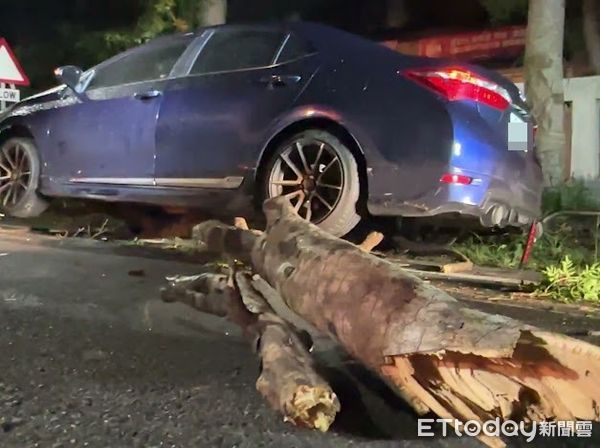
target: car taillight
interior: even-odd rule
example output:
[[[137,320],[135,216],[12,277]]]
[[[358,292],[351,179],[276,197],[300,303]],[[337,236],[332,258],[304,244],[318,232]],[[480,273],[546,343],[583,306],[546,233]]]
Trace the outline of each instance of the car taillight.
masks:
[[[511,100],[509,93],[503,88],[495,83],[482,77],[475,73],[463,68],[450,67],[450,68],[416,70],[408,70],[405,74],[407,77],[437,92],[442,95],[450,101],[471,100],[504,111],[509,107]]]
[[[440,179],[441,183],[451,184],[468,185],[473,182],[473,178],[463,175],[448,173],[444,173]]]

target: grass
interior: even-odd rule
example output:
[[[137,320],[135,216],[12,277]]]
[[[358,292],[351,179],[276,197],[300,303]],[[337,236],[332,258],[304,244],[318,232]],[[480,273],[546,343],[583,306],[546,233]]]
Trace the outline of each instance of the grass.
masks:
[[[555,220],[552,225],[545,229],[544,234],[536,242],[526,268],[536,269],[544,275],[544,282],[538,291],[539,295],[556,300],[569,301],[588,301],[600,303],[600,265],[597,252],[599,231],[595,227],[597,222],[595,217],[565,216]],[[507,233],[497,233],[488,236],[472,235],[456,243],[453,248],[465,255],[477,265],[510,268],[518,268],[526,241],[526,236]],[[558,189],[550,190],[543,195],[544,215],[561,210],[600,210],[583,184],[579,182],[572,182]]]
[[[453,248],[466,256],[475,264],[485,266],[512,268],[518,268],[525,246],[527,236],[507,233],[493,235],[481,236],[474,234],[461,241],[454,244]],[[527,265],[530,268],[542,271],[545,267],[558,264],[567,256],[578,266],[593,263],[595,257],[593,244],[586,243],[581,245],[581,237],[577,238],[571,225],[564,223],[557,229],[546,233],[536,241],[530,258]]]
[[[544,278],[542,285],[537,291],[538,295],[544,298],[563,301],[586,301],[600,303],[600,264],[591,243],[581,244],[580,239],[576,237],[576,233],[570,225],[563,223],[558,229],[550,233],[545,233],[535,244],[530,258],[526,267],[540,271]],[[504,234],[485,237],[474,235],[464,241],[455,244],[453,248],[465,255],[477,265],[510,268],[518,268],[525,245],[525,235],[516,235]]]

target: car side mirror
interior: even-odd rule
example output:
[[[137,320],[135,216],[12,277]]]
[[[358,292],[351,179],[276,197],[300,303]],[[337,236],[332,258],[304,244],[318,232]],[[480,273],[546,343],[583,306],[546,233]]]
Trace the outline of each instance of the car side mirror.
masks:
[[[54,74],[59,82],[66,85],[75,92],[83,74],[83,70],[78,67],[74,66],[62,66],[54,70]]]

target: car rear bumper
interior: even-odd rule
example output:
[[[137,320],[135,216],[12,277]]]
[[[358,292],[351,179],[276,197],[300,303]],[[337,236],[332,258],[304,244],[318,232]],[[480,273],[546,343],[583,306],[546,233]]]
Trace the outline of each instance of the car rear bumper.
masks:
[[[442,215],[456,215],[478,219],[484,227],[507,226],[522,227],[528,226],[541,215],[541,190],[535,190],[517,181],[509,183],[499,179],[485,179],[479,178],[479,183],[472,185],[441,185],[422,196],[412,200],[395,200],[393,193],[387,196],[375,198],[371,197],[368,201],[368,209],[371,214],[378,216],[431,217]]]

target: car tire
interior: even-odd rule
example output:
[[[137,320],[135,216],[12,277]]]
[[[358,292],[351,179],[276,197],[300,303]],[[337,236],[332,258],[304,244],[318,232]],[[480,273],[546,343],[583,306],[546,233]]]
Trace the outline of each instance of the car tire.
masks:
[[[296,134],[279,145],[267,164],[263,178],[263,198],[267,199],[282,195],[288,196],[301,217],[309,220],[332,235],[340,237],[346,235],[362,220],[357,211],[357,204],[360,194],[360,179],[356,159],[348,147],[338,138],[332,134],[323,130],[311,129]]]
[[[0,209],[10,216],[21,218],[37,217],[48,208],[48,202],[39,195],[38,190],[40,174],[40,164],[37,149],[32,139],[16,137],[7,139],[0,147]],[[8,175],[13,177],[7,179]]]

